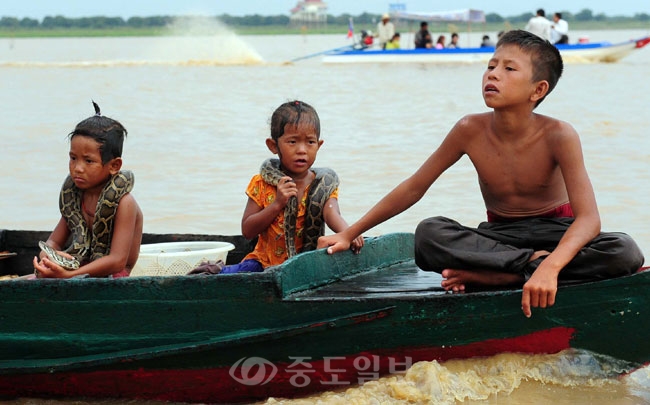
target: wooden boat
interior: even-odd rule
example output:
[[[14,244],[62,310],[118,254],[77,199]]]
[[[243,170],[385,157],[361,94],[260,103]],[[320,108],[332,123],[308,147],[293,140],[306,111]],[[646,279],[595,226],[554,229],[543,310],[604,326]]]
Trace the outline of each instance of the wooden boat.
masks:
[[[650,326],[650,271],[641,271],[628,277],[561,287],[554,307],[534,310],[532,318],[524,317],[520,308],[521,290],[482,291],[452,294],[441,291],[439,275],[418,270],[413,261],[413,234],[399,233],[368,239],[361,254],[343,253],[331,256],[319,250],[295,256],[280,266],[252,274],[151,277],[112,279],[29,280],[18,278],[0,282],[3,311],[0,315],[0,397],[70,397],[142,399],[205,403],[253,401],[269,397],[294,397],[322,390],[331,390],[407,369],[414,362],[494,355],[501,352],[556,353],[573,347],[623,361],[622,373],[650,363],[650,347],[647,343]],[[0,230],[0,250],[18,254],[0,261],[2,273],[29,274],[38,241],[47,237],[47,232]],[[237,262],[252,246],[243,237],[208,235],[144,235],[144,243],[189,240],[223,240],[236,244],[228,262]]]
[[[487,63],[494,53],[494,48],[489,47],[481,48],[439,49],[401,49],[393,50],[359,49],[347,48],[325,53],[322,59],[323,63],[331,64],[354,63]],[[617,43],[603,42],[569,44],[563,45],[557,45],[565,63],[617,62],[634,51],[642,48],[650,42],[650,35],[642,38]]]

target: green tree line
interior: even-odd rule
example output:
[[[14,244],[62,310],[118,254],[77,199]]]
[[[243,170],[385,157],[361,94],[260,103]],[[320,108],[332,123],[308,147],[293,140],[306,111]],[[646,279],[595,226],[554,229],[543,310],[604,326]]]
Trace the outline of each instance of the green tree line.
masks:
[[[41,21],[26,17],[21,19],[4,15],[0,20],[0,29],[100,29],[123,28],[164,28],[178,18],[171,16],[132,17],[128,18],[99,16],[92,17],[70,18],[59,15],[44,17]],[[257,14],[238,17],[224,14],[215,17],[225,24],[237,27],[289,26],[291,22],[288,15],[263,16]],[[567,11],[562,11],[563,18],[569,22],[646,22],[650,21],[650,15],[646,13],[638,13],[633,16],[609,16],[602,14],[594,14],[590,9],[585,9],[575,14]],[[327,15],[327,24],[336,25],[347,25],[350,17],[357,24],[373,24],[380,20],[380,14],[364,13],[356,16],[345,14],[337,16]],[[496,23],[509,22],[513,24],[524,23],[534,15],[530,13],[523,13],[519,15],[505,17],[495,13],[487,13],[486,18],[486,23]]]

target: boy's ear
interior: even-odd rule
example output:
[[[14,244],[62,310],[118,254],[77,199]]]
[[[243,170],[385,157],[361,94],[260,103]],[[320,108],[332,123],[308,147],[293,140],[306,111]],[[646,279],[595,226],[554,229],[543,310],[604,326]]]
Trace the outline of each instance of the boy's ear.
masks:
[[[549,83],[545,80],[542,80],[537,83],[535,90],[532,96],[531,95],[532,101],[534,101],[535,102],[544,97],[548,94],[549,87]]]
[[[123,162],[121,158],[117,157],[118,158],[114,158],[108,163],[111,175],[114,175],[120,171]]]
[[[274,154],[278,154],[279,150],[278,149],[277,142],[271,138],[267,138],[266,141],[267,148]]]

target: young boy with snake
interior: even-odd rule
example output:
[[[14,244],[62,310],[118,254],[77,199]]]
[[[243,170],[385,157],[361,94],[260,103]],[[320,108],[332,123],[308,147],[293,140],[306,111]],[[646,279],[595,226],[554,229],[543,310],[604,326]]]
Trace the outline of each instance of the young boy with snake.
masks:
[[[69,173],[61,189],[59,202],[61,218],[46,242],[41,242],[40,258],[35,257],[33,261],[36,278],[68,278],[84,275],[95,277],[127,277],[138,259],[143,229],[143,214],[131,192],[135,178],[130,171],[121,170],[123,142],[128,132],[118,121],[102,116],[98,105],[94,101],[95,115],[80,122],[70,134]],[[68,248],[64,246],[70,238],[71,242]]]
[[[570,124],[533,111],[555,87],[562,73],[563,63],[557,48],[534,34],[514,29],[501,37],[483,75],[482,92],[485,104],[493,111],[467,115],[457,122],[440,145],[414,174],[397,186],[355,223],[341,233],[320,238],[319,247],[327,247],[330,254],[348,248],[349,242],[359,234],[402,212],[420,200],[440,175],[466,154],[474,166],[487,211],[487,222],[481,222],[477,228],[465,226],[449,218],[435,217],[421,221],[415,232],[415,262],[422,270],[439,272],[443,277],[442,286],[446,291],[461,292],[467,287],[523,287],[521,304],[524,316],[531,317],[531,308],[554,306],[558,284],[578,283],[627,275],[637,271],[643,263],[644,257],[635,242],[626,234],[615,232],[601,232],[601,222],[592,186],[585,167],[579,136]]]
[[[348,226],[341,215],[338,203],[338,178],[335,172],[326,168],[312,168],[318,151],[324,142],[320,137],[320,119],[314,108],[306,103],[297,100],[282,104],[273,113],[271,119],[271,137],[266,140],[267,148],[280,159],[267,159],[262,165],[260,173],[253,176],[246,190],[248,198],[242,220],[242,235],[248,239],[259,238],[255,247],[239,264],[225,266],[219,273],[261,272],[268,267],[280,264],[297,253],[315,249],[319,237],[323,235],[325,223],[334,232],[344,231]],[[351,240],[352,250],[357,254],[365,242],[360,235]]]

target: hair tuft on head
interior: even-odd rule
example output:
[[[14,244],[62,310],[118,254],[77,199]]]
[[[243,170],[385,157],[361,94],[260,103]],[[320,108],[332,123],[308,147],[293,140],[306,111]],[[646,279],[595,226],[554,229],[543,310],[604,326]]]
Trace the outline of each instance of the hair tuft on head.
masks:
[[[70,140],[76,136],[83,136],[91,138],[100,144],[100,152],[102,159],[102,163],[105,164],[114,158],[122,156],[123,142],[127,134],[126,128],[118,121],[101,115],[100,106],[91,99],[95,111],[94,115],[78,123],[69,135]]]
[[[95,115],[97,116],[101,116],[101,113],[99,105],[93,100],[91,100],[92,103],[95,111]]]

